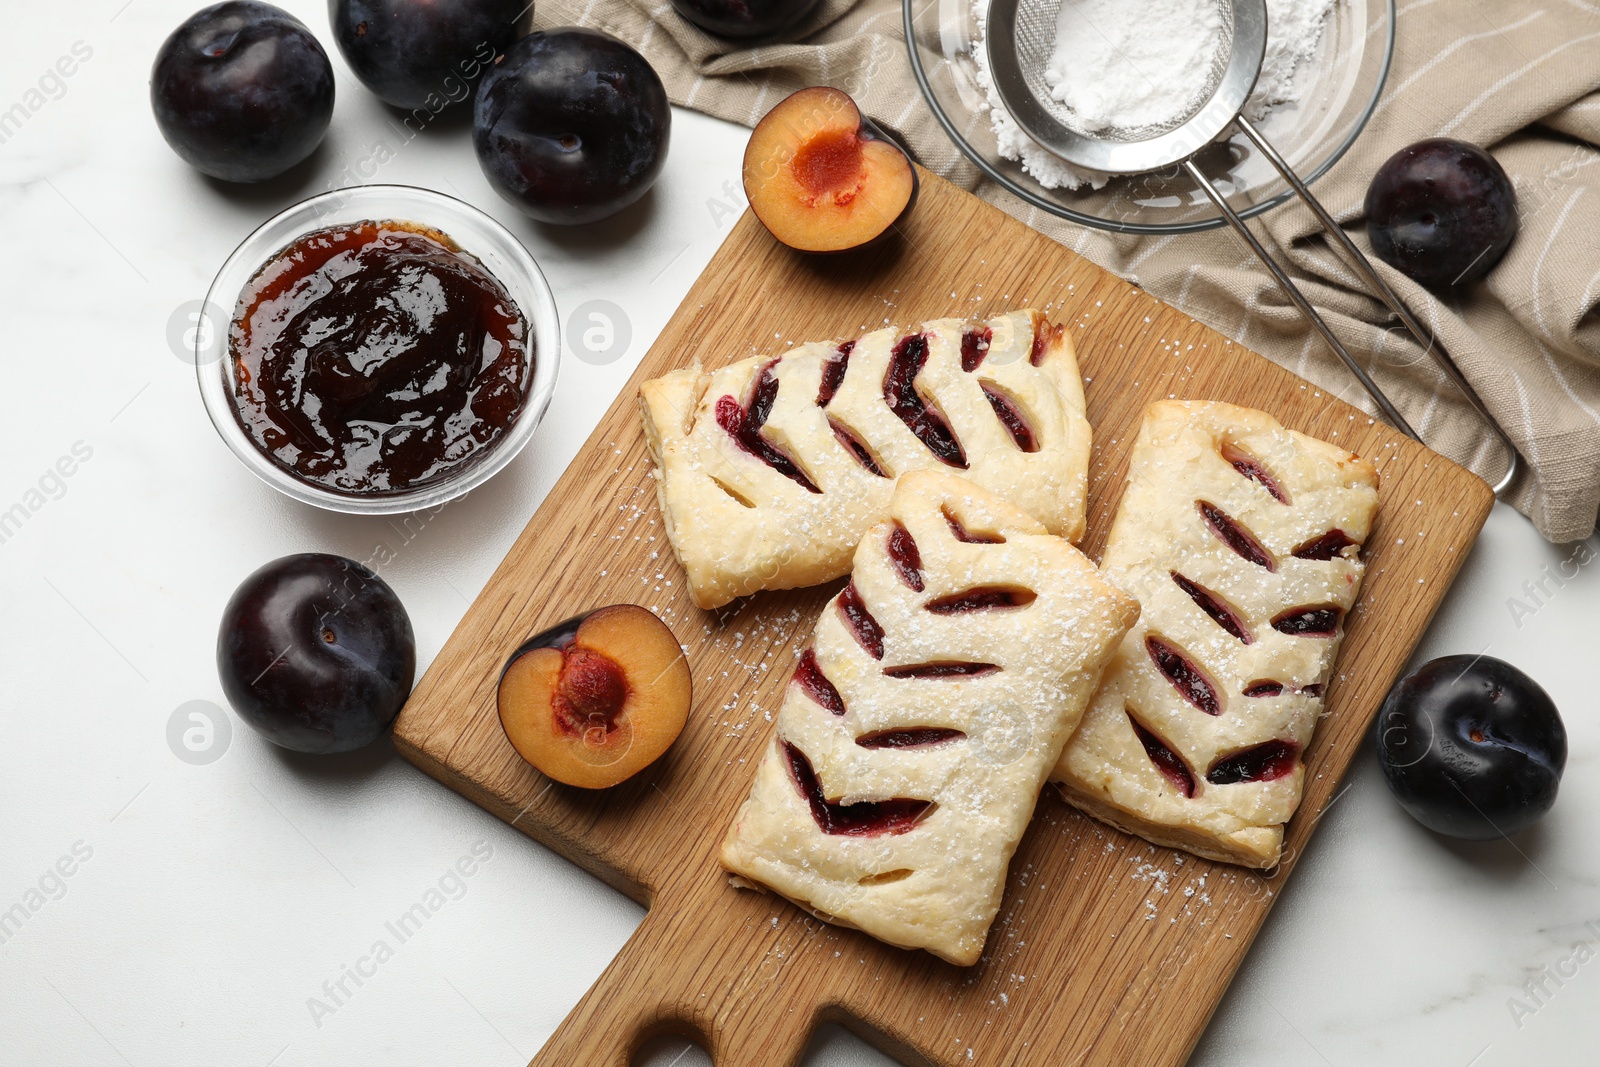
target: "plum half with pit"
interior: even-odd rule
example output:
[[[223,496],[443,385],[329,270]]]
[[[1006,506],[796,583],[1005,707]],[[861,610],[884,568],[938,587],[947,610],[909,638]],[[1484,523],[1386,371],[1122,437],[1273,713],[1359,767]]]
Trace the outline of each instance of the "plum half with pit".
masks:
[[[506,736],[518,753],[542,773],[567,785],[595,789],[619,784],[660,757],[680,734],[686,722],[691,696],[691,678],[684,652],[672,632],[654,613],[635,604],[607,606],[557,624],[524,643],[512,656],[502,674],[497,693],[498,712]]]
[[[1531,826],[1553,806],[1567,755],[1567,735],[1555,705],[1544,688],[1515,666],[1490,656],[1453,655],[1431,660],[1400,680],[1389,693],[1378,715],[1378,754],[1389,787],[1404,809],[1425,826],[1447,836],[1481,841],[1507,836]]]
[[[613,215],[643,197],[664,168],[670,135],[671,110],[661,78],[637,50],[608,34],[590,29],[569,28],[531,33],[515,43],[481,81],[474,104],[473,145],[487,180],[501,196],[533,218],[546,223],[569,225],[594,222]]]
[[[709,33],[728,38],[748,38],[772,34],[795,26],[815,9],[820,0],[672,0],[673,9],[683,18]]]
[[[913,205],[920,185],[914,167],[901,146],[862,114],[851,96],[830,87],[811,87],[797,92],[775,105],[753,130],[743,159],[743,183],[752,212],[781,243],[804,252],[837,252],[874,244],[891,232]]]
[[[329,11],[335,42],[358,79],[385,102],[404,109],[427,109],[431,114],[469,97],[479,77],[530,26],[533,4],[520,0],[329,0]]]
[[[1485,276],[1504,254],[1519,230],[1515,189],[1503,168],[1489,153],[1469,143],[1444,137],[1417,142],[1397,152],[1379,168],[1369,187],[1364,204],[1369,239],[1377,256],[1424,286],[1437,288],[1473,282]]]
[[[272,179],[308,157],[323,139],[331,120],[335,95],[334,73],[324,50],[306,26],[283,9],[253,0],[229,0],[203,9],[182,23],[161,45],[151,73],[151,101],[159,129],[173,150],[193,167],[212,177],[231,182],[257,182]]]
[[[226,698],[242,719],[275,744],[299,752],[332,754],[367,746],[387,730],[410,692],[415,672],[415,642],[409,616],[390,586],[363,564],[332,554],[302,553],[273,560],[247,577],[230,598],[222,616],[217,645],[218,670]]]

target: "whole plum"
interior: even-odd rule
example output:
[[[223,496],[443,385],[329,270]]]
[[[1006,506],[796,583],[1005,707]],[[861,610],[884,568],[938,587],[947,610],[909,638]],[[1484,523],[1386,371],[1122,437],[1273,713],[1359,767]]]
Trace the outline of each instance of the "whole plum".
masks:
[[[408,110],[425,108],[434,114],[450,104],[467,98],[480,75],[530,26],[533,4],[520,0],[329,0],[329,13],[336,44],[358,79],[385,102]]]
[[[408,696],[415,674],[415,642],[409,617],[389,585],[363,564],[332,554],[308,553],[283,557],[263,566],[245,579],[228,601],[219,628],[217,652],[219,674],[225,694],[239,716],[269,740],[285,748],[308,753],[343,752],[363,747],[384,734]]]
[[[1378,754],[1389,787],[1406,811],[1428,828],[1453,837],[1479,840],[1508,836],[1534,823],[1553,806],[1567,755],[1566,731],[1552,699],[1540,685],[1516,667],[1493,657],[1457,655],[1433,659],[1401,679],[1389,693],[1379,713]]]
[[[284,10],[256,0],[229,0],[200,10],[171,33],[157,54],[151,76],[151,100],[157,123],[165,139],[178,155],[201,172],[229,182],[257,182],[273,178],[308,157],[322,140],[331,120],[335,94],[333,70],[324,50],[306,26]]]
[[[680,16],[709,33],[730,38],[745,38],[768,35],[793,27],[805,18],[816,8],[818,0],[672,0],[672,6]]]
[[[1382,165],[1369,186],[1364,206],[1369,239],[1377,256],[1425,286],[1443,287],[1471,282],[1483,277],[1501,258],[1518,232],[1515,188],[1496,159],[1475,145],[1453,139],[1437,138],[1417,142],[1399,151]]]
[[[516,42],[480,82],[474,109],[474,146],[484,173],[497,192],[534,219],[555,224],[586,224],[612,215],[641,198],[664,169],[672,116],[662,81],[638,50],[604,33],[579,27],[535,32]]]

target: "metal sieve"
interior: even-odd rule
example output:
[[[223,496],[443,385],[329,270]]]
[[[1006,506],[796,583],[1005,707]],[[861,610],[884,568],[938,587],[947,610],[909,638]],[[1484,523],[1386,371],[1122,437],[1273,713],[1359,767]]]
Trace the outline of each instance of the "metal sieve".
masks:
[[[1327,235],[1492,429],[1508,452],[1507,470],[1493,488],[1498,495],[1510,486],[1522,463],[1516,446],[1436,339],[1429,335],[1287,162],[1241,113],[1264,62],[1268,20],[1265,0],[1220,0],[1223,38],[1206,85],[1185,116],[1165,126],[1127,129],[1113,127],[1086,134],[1071,127],[1072,113],[1054,99],[1042,73],[1055,47],[1062,0],[990,0],[984,45],[995,90],[1020,128],[1046,149],[1073,166],[1113,174],[1138,174],[1181,165],[1273,276],[1288,297],[1354,375],[1390,423],[1416,441],[1422,439],[1269,253],[1196,162],[1194,156],[1232,126],[1249,139],[1316,216]]]

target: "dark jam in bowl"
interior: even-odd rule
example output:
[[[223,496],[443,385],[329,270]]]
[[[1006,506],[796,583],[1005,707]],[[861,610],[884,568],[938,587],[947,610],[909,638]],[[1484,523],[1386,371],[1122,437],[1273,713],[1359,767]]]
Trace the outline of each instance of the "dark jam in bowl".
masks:
[[[442,233],[410,222],[366,221],[310,232],[274,256],[245,286],[229,329],[234,405],[240,424],[266,456],[307,482],[338,493],[357,495],[396,493],[433,485],[479,459],[516,422],[533,371],[528,323],[500,281]]]

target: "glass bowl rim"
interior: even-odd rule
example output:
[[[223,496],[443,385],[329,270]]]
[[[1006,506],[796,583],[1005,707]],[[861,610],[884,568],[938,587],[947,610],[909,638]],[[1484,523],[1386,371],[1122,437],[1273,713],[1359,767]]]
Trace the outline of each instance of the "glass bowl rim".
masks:
[[[541,269],[518,237],[492,216],[464,200],[426,188],[400,184],[370,184],[325,191],[292,204],[260,223],[229,253],[208,287],[201,315],[214,311],[211,341],[220,351],[208,354],[206,332],[197,330],[194,357],[197,382],[209,420],[223,441],[251,473],[292,499],[334,512],[364,515],[400,514],[442,505],[481,485],[507,466],[529,442],[553,399],[563,342],[553,292]],[[452,221],[481,229],[500,245],[514,277],[501,277],[501,268],[492,271],[528,319],[533,367],[522,410],[507,432],[478,460],[432,484],[399,492],[367,495],[339,493],[311,484],[272,461],[239,424],[226,378],[229,358],[227,336],[243,285],[274,255],[305,234],[339,224],[339,219],[318,209],[335,202],[340,212],[376,201],[416,204],[418,214],[408,218],[390,209],[361,213],[362,218],[415,222],[442,232],[481,263],[484,254],[452,227]],[[238,279],[237,291],[221,293],[218,286],[231,286]],[[444,218],[428,216],[429,207]]]
[[[1223,227],[1229,223],[1221,214],[1195,221],[1161,224],[1114,221],[1067,208],[1020,185],[995,167],[966,141],[939,103],[922,64],[916,44],[913,7],[917,0],[902,0],[903,32],[911,67],[921,93],[938,123],[958,150],[989,178],[1030,205],[1059,218],[1108,232],[1159,235],[1202,232]],[[1371,95],[1350,131],[1323,163],[1300,177],[1308,187],[1328,172],[1346,153],[1365,129],[1380,100],[1392,66],[1396,36],[1397,0],[1371,0],[1383,3],[1388,12],[1382,62]],[[1286,202],[1295,195],[1293,188],[1286,188],[1274,196],[1237,211],[1241,219],[1251,219]]]

